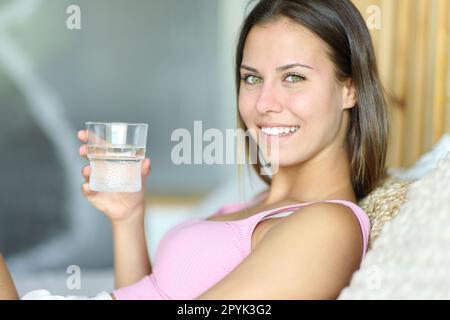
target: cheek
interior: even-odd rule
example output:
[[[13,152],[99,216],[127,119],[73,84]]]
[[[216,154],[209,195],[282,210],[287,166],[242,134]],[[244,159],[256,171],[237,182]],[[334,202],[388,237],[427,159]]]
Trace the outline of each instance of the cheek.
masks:
[[[291,94],[285,101],[289,103],[291,113],[298,119],[300,120],[300,124],[303,128],[303,138],[307,137],[306,139],[311,141],[322,140],[320,137],[328,136],[329,134],[333,134],[336,130],[335,126],[339,123],[339,110],[333,93],[328,90],[323,89],[319,87],[313,89],[299,93]]]
[[[288,106],[289,112],[301,121],[300,125],[306,125],[311,119],[315,114],[317,110],[317,102],[314,96],[311,92],[305,92],[300,92],[290,93],[284,96],[284,102],[286,106]]]
[[[316,84],[308,87],[308,89],[303,91],[289,94],[285,98],[286,103],[292,106],[291,110],[303,118],[323,120],[329,117],[330,114],[336,113],[338,104],[339,97],[335,89],[323,84]]]
[[[242,93],[239,95],[238,104],[238,109],[242,118],[245,122],[252,118],[252,113],[255,112],[254,103],[253,98],[252,100],[251,95]]]

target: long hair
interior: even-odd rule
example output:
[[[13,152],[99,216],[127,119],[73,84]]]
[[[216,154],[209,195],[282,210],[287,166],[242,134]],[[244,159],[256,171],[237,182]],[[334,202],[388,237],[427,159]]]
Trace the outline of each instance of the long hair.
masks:
[[[386,158],[389,130],[389,125],[385,93],[380,80],[373,46],[369,31],[363,18],[357,8],[348,0],[260,0],[247,16],[242,25],[236,50],[235,70],[237,97],[239,97],[240,81],[240,68],[242,61],[245,42],[250,31],[254,26],[275,21],[280,18],[287,18],[307,28],[325,42],[327,46],[327,53],[334,65],[336,81],[343,81],[351,77],[356,89],[357,97],[357,104],[350,110],[346,145],[351,168],[351,178],[353,189],[358,200],[364,197],[374,189],[386,172]],[[259,176],[270,186],[271,178],[267,175],[260,175],[262,165],[258,156],[257,162],[252,165]],[[237,108],[237,128],[247,129]],[[248,157],[249,146],[246,140],[245,150]]]

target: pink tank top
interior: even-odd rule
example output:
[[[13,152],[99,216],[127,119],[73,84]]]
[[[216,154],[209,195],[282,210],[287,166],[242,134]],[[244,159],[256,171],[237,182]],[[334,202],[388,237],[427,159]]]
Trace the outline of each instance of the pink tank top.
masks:
[[[194,299],[217,283],[241,263],[251,253],[251,239],[253,231],[258,223],[266,218],[282,215],[287,215],[310,203],[302,203],[264,211],[245,219],[233,221],[212,221],[200,218],[190,219],[170,229],[162,238],[156,251],[153,263],[153,272],[138,282],[130,286],[118,289],[113,292],[116,299],[151,300],[171,299],[180,300],[189,300]],[[368,217],[362,209],[354,203],[343,200],[330,200],[325,202],[339,203],[347,206],[352,209],[360,224],[363,238],[363,258],[366,252],[370,229],[370,222]],[[226,214],[242,209],[258,200],[258,197],[249,203],[242,203],[225,205],[215,212],[214,215]]]

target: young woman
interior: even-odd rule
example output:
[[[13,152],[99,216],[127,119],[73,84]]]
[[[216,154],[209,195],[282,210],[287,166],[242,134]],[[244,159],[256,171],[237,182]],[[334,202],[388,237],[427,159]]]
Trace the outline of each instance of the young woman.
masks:
[[[88,187],[90,167],[83,168],[83,193],[94,206],[104,212],[113,221],[116,291],[105,297],[116,299],[335,299],[349,282],[354,271],[358,269],[366,250],[370,228],[368,217],[355,203],[374,188],[385,172],[388,126],[384,95],[378,74],[372,42],[364,20],[354,5],[349,0],[260,0],[243,22],[236,53],[236,77],[239,122],[241,127],[278,140],[278,170],[271,176],[262,176],[269,188],[248,204],[225,205],[207,219],[192,219],[173,228],[160,241],[153,267],[148,257],[144,233],[144,191],[132,194],[93,193]],[[147,158],[143,165],[144,178],[150,173],[150,162]],[[81,141],[86,142],[86,131],[79,131],[78,136]],[[86,147],[82,144],[80,154],[86,157]],[[259,173],[260,161],[255,166]]]

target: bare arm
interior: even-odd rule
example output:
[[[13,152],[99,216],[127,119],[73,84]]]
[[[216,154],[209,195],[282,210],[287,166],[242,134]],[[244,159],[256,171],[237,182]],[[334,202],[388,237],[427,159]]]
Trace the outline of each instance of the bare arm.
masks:
[[[197,298],[201,300],[222,299],[241,300],[254,299],[258,300],[275,299],[336,299],[341,291],[349,282],[354,271],[358,268],[362,258],[363,240],[359,223],[350,209],[338,204],[319,203],[306,206],[288,217],[267,232],[250,255],[230,273],[215,285]]]
[[[143,207],[139,209],[139,212],[132,214],[132,219],[112,224],[114,241],[114,256],[115,278],[115,288],[121,288],[136,283],[146,275],[151,274],[151,264],[147,249],[144,226],[145,214],[145,208]]]
[[[85,182],[82,186],[82,193],[93,206],[104,213],[111,220],[114,240],[115,287],[119,288],[133,284],[140,280],[151,272],[151,265],[148,255],[144,229],[145,207],[145,179],[149,176],[150,170],[150,159],[146,158],[142,163],[142,187],[139,192],[129,193],[116,193],[98,192],[90,190],[89,184],[91,169],[90,165],[83,167],[82,172]],[[86,129],[78,132],[78,139],[86,144],[88,138]],[[87,159],[87,147],[84,143],[79,149],[79,153],[83,158]]]
[[[11,276],[1,254],[0,255],[0,300],[18,300],[19,296],[16,289]]]

